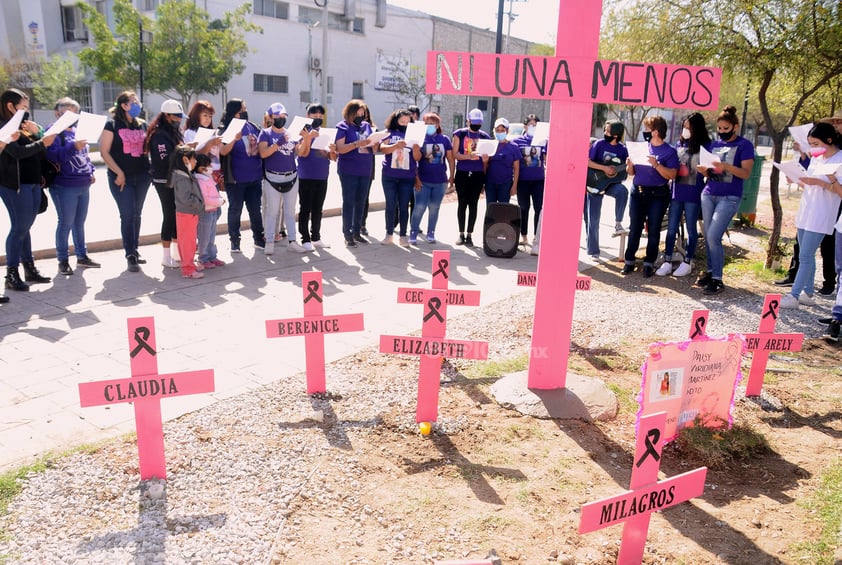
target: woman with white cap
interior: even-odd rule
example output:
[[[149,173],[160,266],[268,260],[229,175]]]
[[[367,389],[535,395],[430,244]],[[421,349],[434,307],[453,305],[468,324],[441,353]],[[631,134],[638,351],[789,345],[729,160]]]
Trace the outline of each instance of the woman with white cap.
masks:
[[[516,195],[520,166],[521,150],[507,139],[509,127],[509,121],[505,118],[498,118],[494,125],[494,133],[498,143],[497,149],[494,155],[489,156],[486,169],[486,204],[497,203],[509,203],[511,196]]]
[[[479,197],[485,185],[485,167],[480,155],[476,153],[477,142],[481,139],[490,139],[489,135],[481,129],[483,122],[483,112],[479,109],[474,107],[468,114],[468,127],[454,131],[452,142],[456,164],[456,171],[454,179],[458,199],[457,216],[458,226],[460,234],[456,244],[461,245],[473,246],[472,233],[476,222]],[[466,226],[466,210],[468,214]]]

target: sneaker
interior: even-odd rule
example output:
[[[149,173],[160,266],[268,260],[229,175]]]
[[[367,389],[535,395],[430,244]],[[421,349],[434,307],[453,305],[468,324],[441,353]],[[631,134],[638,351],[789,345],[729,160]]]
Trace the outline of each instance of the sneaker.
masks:
[[[254,247],[258,249],[265,249],[266,244],[266,240],[262,239],[254,242]]]
[[[365,226],[362,226],[360,230],[360,233],[365,236],[367,236],[370,234]]]
[[[774,282],[775,286],[788,287],[792,287],[795,280],[788,277],[785,278]]]
[[[239,242],[235,242],[237,243],[231,243],[231,247],[230,251],[232,254],[235,253],[242,253]]]
[[[528,245],[528,238],[526,235],[523,235],[521,236],[520,245]]]
[[[642,272],[643,279],[644,278],[650,278],[654,275],[655,271],[654,266],[644,265]]]
[[[282,241],[285,237],[286,236],[279,233],[276,233],[274,237],[274,242],[277,243]]]
[[[838,342],[840,334],[840,326],[842,326],[842,322],[835,320],[831,320],[826,331],[823,336],[827,340],[833,342]]]
[[[408,243],[412,245],[416,245],[417,243],[417,232],[411,231],[413,232],[410,232]]]
[[[385,245],[389,245],[394,243],[394,238],[393,234],[388,234],[381,240],[381,244]]]
[[[216,264],[212,261],[208,261],[201,263],[202,268],[205,269],[212,269],[216,268]]]
[[[315,251],[315,247],[314,247],[313,243],[308,241],[308,242],[303,243],[302,246],[303,247],[305,251],[310,252]]]
[[[275,242],[269,242],[267,241],[264,248],[264,254],[267,255],[273,255],[274,252]]]
[[[217,259],[212,259],[211,261],[214,265],[215,266],[219,267],[220,266],[224,266],[226,263],[224,261]]]
[[[354,237],[354,241],[358,242],[359,243],[368,244],[371,242],[360,234],[355,234]]]
[[[830,286],[827,285],[823,286],[817,291],[819,295],[826,296],[830,296],[836,293],[836,291],[835,286]]]
[[[331,246],[330,245],[320,240],[318,240],[312,242],[313,247],[318,248],[328,248]]]
[[[200,272],[197,270],[198,271],[194,271],[189,274],[185,274],[184,273],[183,278],[194,279],[199,279],[205,277],[204,273]]]
[[[399,240],[400,246],[405,247],[409,247],[409,242],[407,237],[405,236],[400,236]]]
[[[436,243],[435,235],[434,231],[430,231],[427,235],[426,237],[426,241],[431,244]]]
[[[275,241],[287,239],[287,232],[284,230],[286,229],[281,229],[279,233],[275,236],[279,239],[275,239],[277,240]]]
[[[787,294],[781,298],[780,308],[789,309],[797,309],[799,306],[799,302],[797,298],[790,294]]]
[[[142,258],[139,252],[136,252],[135,254],[137,259],[137,263],[140,265],[146,264],[147,262],[146,260]]]
[[[625,264],[622,270],[621,269],[621,274],[626,275],[631,274],[635,269],[635,265],[633,264]]]
[[[464,245],[466,244],[466,240],[463,234],[460,234],[459,237],[455,243],[455,245]]]
[[[705,287],[702,292],[706,295],[712,295],[721,293],[725,290],[725,286],[721,280],[711,278],[709,283]]]
[[[695,285],[701,287],[705,287],[713,280],[710,272],[703,272],[699,277],[695,283]]]
[[[289,241],[288,246],[288,251],[291,251],[301,253],[306,253],[308,250],[303,246],[297,242],[295,241]]]
[[[809,295],[802,291],[800,295],[798,296],[798,300],[799,304],[808,305],[815,305],[815,300],[813,296]]]
[[[532,247],[530,251],[530,255],[533,256],[538,256],[539,254],[539,248],[537,247]]]
[[[98,268],[102,266],[91,259],[86,255],[85,256],[77,257],[77,262],[76,260],[77,267]]]
[[[200,263],[196,264],[195,263],[195,267],[196,271],[203,271],[205,267]]]
[[[670,275],[673,271],[672,264],[670,261],[665,261],[657,270],[654,274],[661,277]]]
[[[352,239],[346,239],[345,242],[346,247],[356,248],[357,247],[357,243]]]
[[[598,254],[593,254],[589,256],[591,260],[595,262],[599,262],[600,260],[600,255]]]
[[[623,224],[616,224],[615,227],[612,237],[616,237],[627,234],[629,232],[621,225]]]
[[[683,262],[672,272],[673,276],[677,277],[681,277],[689,275],[692,271],[692,267],[690,263]]]
[[[162,259],[162,266],[170,268],[178,268],[181,266],[180,261],[176,260],[171,257],[170,258],[166,258]]]
[[[473,247],[474,245],[471,234],[467,234],[465,237],[465,245],[469,247]]]
[[[826,325],[830,324],[830,322],[834,319],[832,318],[820,318],[816,320],[819,324]]]
[[[59,261],[58,266],[58,273],[62,275],[72,275],[73,271],[69,264],[70,263],[66,260],[62,261]]]
[[[139,272],[140,268],[137,256],[133,254],[127,255],[127,270],[130,272]]]

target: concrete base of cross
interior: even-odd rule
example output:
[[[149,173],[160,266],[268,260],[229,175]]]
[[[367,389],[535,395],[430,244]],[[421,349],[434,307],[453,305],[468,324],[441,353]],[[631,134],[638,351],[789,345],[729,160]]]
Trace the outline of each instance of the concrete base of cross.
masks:
[[[618,412],[618,401],[614,393],[599,379],[568,373],[566,380],[566,388],[549,390],[528,389],[528,371],[506,374],[490,387],[491,392],[497,402],[502,406],[519,412],[525,415],[545,419],[578,419],[588,421],[602,421],[614,419]]]

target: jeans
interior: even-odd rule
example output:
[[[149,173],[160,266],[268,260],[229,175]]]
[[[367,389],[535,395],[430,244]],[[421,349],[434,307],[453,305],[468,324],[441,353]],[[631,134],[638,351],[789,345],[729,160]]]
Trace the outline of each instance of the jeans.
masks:
[[[300,205],[298,225],[298,229],[304,243],[321,240],[320,230],[321,226],[323,207],[326,196],[328,185],[327,179],[299,179],[299,197]]]
[[[603,201],[603,196],[607,195],[615,199],[615,223],[622,223],[629,196],[629,191],[622,183],[616,183],[611,185],[605,190],[604,194],[596,194],[586,193],[584,208],[584,218],[586,230],[587,248],[588,255],[598,255],[600,251],[599,248],[599,226]]]
[[[423,183],[420,190],[415,192],[415,206],[411,218],[411,225],[410,232],[416,234],[420,231],[420,225],[425,211],[429,210],[427,226],[427,233],[430,237],[434,236],[441,204],[446,189],[447,183]]]
[[[478,201],[485,182],[485,174],[482,172],[474,172],[462,171],[456,170],[454,177],[454,181],[458,198],[457,217],[458,227],[460,234],[465,233],[471,234],[475,226],[478,210]],[[467,230],[466,227],[466,210],[467,212]]]
[[[820,245],[826,234],[801,229],[797,229],[797,235],[799,246],[799,267],[790,293],[797,298],[803,291],[812,297],[814,291],[816,264],[816,253]]]
[[[263,183],[264,212],[263,221],[265,226],[269,227],[276,226],[278,222],[279,213],[282,213],[283,223],[289,241],[296,241],[296,225],[295,212],[299,186],[299,182],[297,179],[291,189],[285,193],[282,193],[271,186],[268,181],[264,180]],[[274,235],[273,233],[268,241],[273,241]]]
[[[486,204],[497,203],[509,203],[511,196],[511,190],[513,182],[511,181],[500,183],[493,183],[486,181],[485,189],[486,195]]]
[[[635,264],[635,256],[639,246],[644,225],[648,223],[648,233],[646,250],[643,266],[653,267],[658,255],[660,243],[660,228],[670,200],[669,188],[665,186],[660,189],[644,188],[634,188],[631,193],[629,209],[630,217],[630,226],[626,251],[624,257],[626,265]]]
[[[231,184],[226,184],[226,191],[228,195],[229,205],[227,217],[229,238],[232,245],[239,246],[241,237],[240,232],[242,209],[245,204],[248,214],[254,243],[261,246],[265,244],[264,229],[261,213],[261,179],[256,181]]]
[[[0,197],[7,209],[10,220],[10,231],[6,240],[6,267],[17,268],[21,261],[29,262],[33,261],[30,233],[30,229],[34,222],[40,205],[41,197],[40,185],[35,184],[24,184],[17,190],[0,185]]]
[[[517,200],[521,210],[521,235],[525,237],[528,233],[528,222],[530,206],[530,199],[535,212],[534,223],[534,231],[537,235],[537,228],[539,215],[543,205],[544,189],[545,181],[542,179],[538,180],[519,180],[517,187]]]
[[[67,261],[69,257],[68,242],[68,236],[72,233],[75,256],[84,258],[87,254],[85,235],[85,225],[90,199],[90,185],[78,187],[67,187],[54,184],[49,190],[51,198],[55,206],[58,217],[55,239],[57,261]]]
[[[407,234],[407,225],[409,217],[409,213],[408,208],[410,199],[414,190],[414,179],[383,176],[381,180],[385,197],[385,213],[386,231],[387,235],[392,235],[397,224],[399,223],[399,235],[404,238]],[[395,218],[396,208],[398,213],[398,223]]]
[[[819,247],[822,263],[823,286],[827,288],[835,288],[839,274],[839,269],[842,268],[842,258],[840,258],[840,251],[836,249],[835,236],[836,232],[825,235]],[[794,281],[799,268],[799,258],[800,248],[797,237],[793,249],[793,254],[787,276],[792,281]]]
[[[162,213],[161,236],[161,241],[168,242],[177,239],[176,217],[174,190],[170,187],[163,183],[153,182],[156,191],[160,201]]]
[[[701,201],[702,212],[705,229],[705,244],[707,255],[707,269],[713,279],[721,280],[724,266],[724,250],[722,244],[722,238],[730,223],[735,215],[741,200],[740,196],[717,196],[702,194]]]
[[[126,182],[122,189],[115,184],[116,174],[109,170],[107,174],[110,191],[117,205],[120,217],[121,234],[125,256],[138,255],[138,249],[142,210],[151,181],[151,176],[147,173],[138,173],[126,176]]]
[[[685,262],[691,263],[694,257],[698,241],[698,219],[701,209],[701,203],[685,202],[676,200],[672,200],[669,207],[669,211],[668,228],[665,243],[665,259],[670,262],[674,251],[676,238],[678,234],[681,223],[681,216],[683,211],[685,218],[685,222],[688,239],[688,244],[685,257]]]
[[[370,175],[352,175],[345,173],[339,173],[340,180],[342,191],[342,226],[343,234],[346,240],[352,240],[354,235],[359,235],[364,210],[371,182]]]
[[[197,230],[199,263],[205,263],[213,260],[217,258],[217,247],[215,243],[216,229],[218,221],[221,215],[221,207],[215,210],[207,211],[200,215]]]

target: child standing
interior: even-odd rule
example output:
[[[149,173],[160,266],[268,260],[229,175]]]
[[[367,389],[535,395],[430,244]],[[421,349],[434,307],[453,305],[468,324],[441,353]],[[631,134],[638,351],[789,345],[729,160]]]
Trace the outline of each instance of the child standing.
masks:
[[[217,184],[212,175],[212,161],[210,156],[205,154],[196,154],[196,169],[195,176],[199,184],[204,202],[204,212],[199,216],[198,231],[198,245],[199,263],[204,268],[209,269],[226,264],[217,258],[217,248],[215,241],[217,223],[221,213],[221,207],[224,203],[224,199],[220,194]]]
[[[180,236],[178,240],[178,247],[181,258],[181,268],[183,277],[197,279],[205,276],[200,272],[204,267],[196,264],[194,259],[197,242],[197,232],[200,215],[205,214],[205,206],[200,186],[198,181],[192,172],[196,165],[196,152],[188,146],[179,146],[173,154],[173,159],[170,176],[170,185],[173,189],[176,209],[176,229]]]

